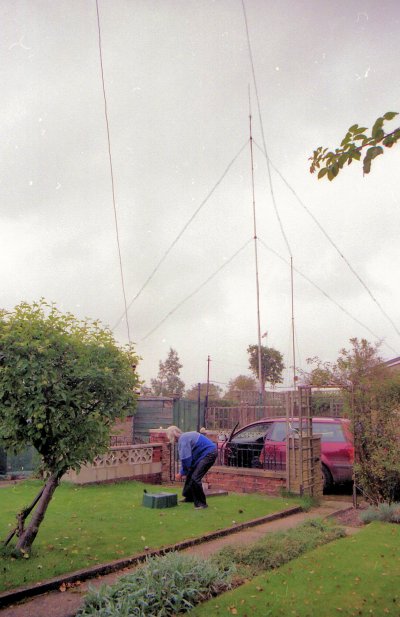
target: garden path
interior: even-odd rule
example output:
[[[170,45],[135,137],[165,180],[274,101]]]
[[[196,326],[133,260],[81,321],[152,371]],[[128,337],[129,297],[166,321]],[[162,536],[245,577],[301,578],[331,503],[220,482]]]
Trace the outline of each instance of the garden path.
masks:
[[[29,599],[22,603],[0,609],[0,617],[75,617],[76,613],[83,602],[83,598],[89,586],[98,587],[104,584],[111,584],[131,570],[129,567],[124,570],[105,575],[66,589],[62,591],[54,591]],[[230,535],[185,549],[187,553],[199,555],[205,558],[210,556],[217,551],[227,545],[251,544],[267,534],[294,527],[308,519],[319,517],[323,518],[333,516],[349,509],[352,505],[350,501],[324,499],[320,506],[312,509],[308,512],[301,512],[288,517],[261,524]],[[345,528],[349,534],[357,531],[358,527],[352,527],[351,523]]]

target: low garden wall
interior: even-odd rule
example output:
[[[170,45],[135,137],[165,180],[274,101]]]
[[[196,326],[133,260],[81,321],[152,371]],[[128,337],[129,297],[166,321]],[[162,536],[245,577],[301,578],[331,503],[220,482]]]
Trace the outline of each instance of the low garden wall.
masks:
[[[218,466],[214,465],[205,477],[205,481],[210,489],[220,489],[239,493],[260,493],[275,496],[280,495],[282,490],[286,489],[286,475],[285,471],[281,472],[275,471]]]
[[[110,447],[109,451],[103,455],[96,458],[91,465],[83,466],[78,473],[71,471],[66,474],[62,479],[78,484],[83,484],[109,482],[113,482],[123,480],[134,480],[157,484],[161,484],[163,480],[162,467],[162,456],[163,444],[153,444],[148,446],[136,445],[116,446]]]

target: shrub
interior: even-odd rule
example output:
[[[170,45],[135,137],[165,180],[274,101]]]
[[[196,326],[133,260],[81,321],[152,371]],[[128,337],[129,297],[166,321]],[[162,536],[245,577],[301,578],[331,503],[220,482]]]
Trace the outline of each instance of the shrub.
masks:
[[[104,586],[97,590],[91,590],[86,597],[84,606],[80,610],[76,617],[144,617],[149,616],[166,617],[189,611],[198,603],[202,602],[230,588],[233,570],[231,566],[221,569],[214,563],[191,556],[175,553],[171,553],[163,557],[149,558],[145,565],[132,574],[122,577],[114,586]]]
[[[267,535],[261,540],[253,545],[242,547],[229,546],[223,549],[215,556],[214,561],[223,567],[234,562],[238,568],[242,567],[250,575],[258,574],[262,570],[267,570],[277,568],[304,553],[328,542],[344,536],[346,532],[341,528],[337,527],[315,518],[287,531]]]
[[[360,517],[363,522],[367,524],[373,521],[380,521],[394,523],[400,523],[400,503],[382,503],[375,507],[370,507],[365,511],[360,513]]]

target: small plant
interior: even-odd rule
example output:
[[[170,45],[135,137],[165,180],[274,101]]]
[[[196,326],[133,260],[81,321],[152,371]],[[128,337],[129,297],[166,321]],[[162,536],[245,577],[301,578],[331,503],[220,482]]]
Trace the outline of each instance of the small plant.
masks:
[[[228,564],[234,563],[246,576],[258,574],[262,570],[268,570],[277,568],[304,553],[326,543],[345,536],[345,531],[341,528],[337,527],[318,519],[313,519],[285,532],[269,534],[260,541],[252,545],[243,547],[230,546],[221,550],[214,559],[222,568]]]
[[[85,603],[76,617],[144,617],[149,616],[166,617],[189,611],[197,604],[206,600],[230,588],[233,570],[231,566],[222,569],[210,562],[191,556],[182,555],[177,553],[171,553],[163,557],[156,557],[148,559],[147,563],[133,574],[123,577],[114,586],[104,586],[97,590],[93,590],[86,596]]]
[[[367,524],[373,521],[378,521],[394,523],[400,523],[400,503],[382,503],[377,506],[372,506],[363,512],[360,513],[360,517],[363,522]]]

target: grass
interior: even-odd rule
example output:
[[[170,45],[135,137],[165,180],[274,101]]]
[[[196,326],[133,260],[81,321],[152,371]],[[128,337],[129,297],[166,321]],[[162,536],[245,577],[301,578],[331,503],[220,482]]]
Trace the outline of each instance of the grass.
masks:
[[[400,613],[400,526],[374,522],[353,536],[335,541],[312,551],[271,572],[260,575],[244,585],[196,608],[191,613],[192,617],[231,615],[258,617],[297,617],[368,616],[377,617],[390,616],[397,617]]]
[[[151,549],[175,543],[184,539],[200,536],[207,532],[223,528],[300,504],[301,499],[275,498],[253,494],[234,494],[210,498],[208,510],[195,511],[192,504],[181,504],[177,507],[163,510],[145,508],[141,505],[144,488],[156,492],[167,490],[177,493],[177,489],[154,487],[136,482],[80,487],[65,482],[57,489],[35,542],[29,559],[13,559],[7,554],[0,555],[0,592],[101,563],[107,562],[144,551],[147,547]],[[0,489],[1,506],[0,513],[0,537],[4,538],[15,523],[15,514],[32,500],[41,485],[39,481],[28,481],[23,483]]]
[[[287,530],[268,534],[253,544],[247,545],[237,545],[233,544],[224,548],[212,558],[223,569],[234,563],[241,579],[248,579],[259,574],[260,572],[277,568],[306,552],[346,535],[344,529],[335,525],[330,521],[324,521],[320,519],[311,519],[301,524]]]

